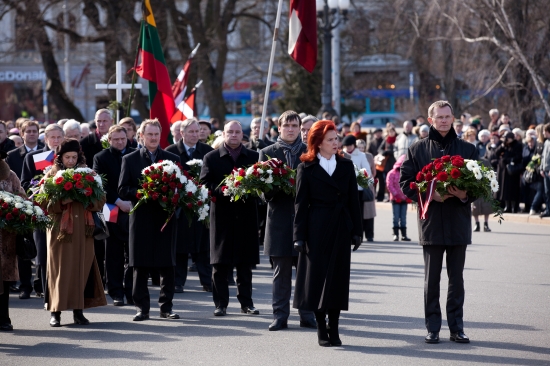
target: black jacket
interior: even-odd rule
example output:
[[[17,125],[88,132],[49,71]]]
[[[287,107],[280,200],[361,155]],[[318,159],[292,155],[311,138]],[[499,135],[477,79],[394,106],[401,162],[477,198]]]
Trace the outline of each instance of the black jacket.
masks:
[[[477,198],[468,196],[467,202],[463,202],[455,197],[446,199],[443,203],[431,201],[427,213],[427,218],[423,220],[418,219],[419,245],[462,245],[471,244],[471,203]],[[416,174],[426,165],[436,158],[440,158],[445,155],[459,155],[466,159],[478,160],[477,150],[474,145],[458,138],[453,127],[444,138],[431,126],[428,138],[421,139],[412,144],[407,151],[407,155],[401,167],[400,185],[404,194],[414,201],[418,201],[418,191],[410,189],[410,183],[416,181]]]
[[[168,218],[168,213],[156,202],[150,201],[143,204],[130,216],[129,255],[129,265],[141,267],[166,267],[175,266],[175,256],[177,228],[175,217],[171,219],[161,233],[161,229]],[[136,195],[139,188],[139,181],[142,176],[142,170],[153,163],[145,147],[124,156],[122,160],[121,173],[118,186],[118,192],[121,199],[131,201],[133,207],[138,201]],[[179,156],[159,149],[156,160],[170,160],[174,162],[179,162]]]
[[[18,178],[21,179],[22,171],[25,158],[28,153],[25,145],[20,146],[20,147],[10,151],[5,161],[7,162],[11,170],[15,172]],[[38,143],[36,151],[38,151],[44,148],[44,146],[42,143]]]
[[[266,147],[270,146],[274,144],[274,142],[265,137],[265,138],[261,140],[257,139],[252,139],[247,143],[244,146],[247,148],[258,152]]]
[[[178,219],[178,228],[176,249],[177,253],[196,253],[209,250],[209,235],[204,225],[195,218],[193,220],[190,227],[187,217],[183,214],[181,214]],[[190,170],[189,166],[185,164],[188,161],[194,159],[198,159],[202,160],[207,153],[213,150],[209,145],[199,142],[196,143],[196,148],[191,157],[188,154],[182,139],[178,143],[171,145],[166,148],[166,151],[170,152],[179,156],[182,164],[183,170]]]
[[[270,256],[296,256],[299,254],[293,248],[293,228],[295,212],[294,209],[294,196],[286,194],[279,190],[275,190],[266,194],[265,197],[268,202],[266,228],[264,242],[264,254]],[[278,142],[265,148],[260,151],[260,161],[266,161],[270,158],[276,158],[286,163],[286,160],[283,149]],[[302,147],[295,160],[293,169],[296,169],[300,162],[299,158],[307,149],[306,145],[302,143]]]
[[[23,163],[21,175],[21,183],[26,192],[31,186],[31,180],[37,175],[43,174],[43,170],[36,170],[34,161],[32,157],[33,155],[48,151],[51,149],[46,145],[40,150],[35,151],[26,154]]]
[[[240,154],[235,162],[223,144],[219,149],[209,152],[204,158],[200,179],[208,188],[216,199],[216,202],[211,204],[210,213],[210,242],[211,264],[259,264],[258,220],[256,200],[253,196],[244,201],[241,199],[236,202],[230,202],[230,197],[224,196],[219,186],[223,179],[232,172],[234,167],[240,168],[250,166],[258,161],[258,153],[248,149],[243,146]]]
[[[7,137],[6,138],[1,144],[0,142],[0,150],[1,150],[7,153],[12,150],[16,148],[15,143],[15,142]]]
[[[331,309],[347,310],[349,299],[350,267],[351,257],[351,242],[353,235],[362,236],[362,222],[356,177],[353,163],[348,158],[336,156],[336,168],[331,177],[320,165],[317,158],[311,162],[301,163],[297,170],[297,193],[295,201],[295,214],[293,236],[294,241],[301,240],[306,242],[305,252],[299,254],[293,308],[313,311]]]
[[[115,204],[120,197],[118,193],[118,181],[121,174],[121,169],[123,154],[118,150],[111,147],[100,152],[94,156],[93,163],[93,170],[99,174],[104,176],[106,181],[105,186],[107,203],[111,204]],[[107,222],[110,235],[115,236],[120,240],[124,242],[128,242],[129,234],[129,214],[119,209],[119,211],[116,223]],[[124,155],[131,153],[136,149],[126,148]]]
[[[519,202],[520,198],[520,186],[521,174],[516,174],[512,175],[508,173],[506,166],[512,162],[516,165],[522,165],[522,158],[523,148],[521,143],[515,140],[509,145],[503,143],[495,149],[494,155],[497,160],[498,158],[497,169],[497,177],[499,185],[499,190],[496,194],[496,198],[502,201],[512,201]]]
[[[86,159],[86,164],[90,167],[93,163],[93,159],[95,155],[103,150],[102,144],[96,133],[94,132],[85,137],[80,140],[80,144],[84,155]]]

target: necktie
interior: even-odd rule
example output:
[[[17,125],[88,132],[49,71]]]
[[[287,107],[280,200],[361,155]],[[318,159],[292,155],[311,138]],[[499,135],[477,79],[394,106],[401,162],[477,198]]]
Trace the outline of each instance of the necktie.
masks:
[[[192,155],[195,150],[195,148],[189,148],[188,152],[189,156],[193,156]]]

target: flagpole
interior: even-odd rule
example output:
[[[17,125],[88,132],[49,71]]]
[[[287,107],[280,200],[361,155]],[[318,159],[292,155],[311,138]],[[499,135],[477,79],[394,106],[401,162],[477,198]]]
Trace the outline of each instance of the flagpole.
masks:
[[[138,42],[136,48],[136,54],[134,63],[132,71],[132,77],[131,86],[128,105],[127,110],[126,117],[130,117],[131,107],[132,101],[135,88],[134,87],[136,80],[136,69],[139,56],[139,52],[141,40],[142,30],[143,32],[144,20],[144,16],[141,22],[139,34],[138,38]]]
[[[268,101],[269,97],[273,67],[277,41],[279,29],[281,13],[282,11],[283,0],[279,0],[274,32],[271,52],[265,91],[264,98],[261,121],[259,138],[262,139],[264,138],[264,129],[266,117]]]

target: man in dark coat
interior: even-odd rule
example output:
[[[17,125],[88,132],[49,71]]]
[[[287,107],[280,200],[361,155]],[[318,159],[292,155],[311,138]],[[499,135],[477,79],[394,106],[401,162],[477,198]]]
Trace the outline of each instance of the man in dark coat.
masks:
[[[252,295],[252,273],[251,266],[259,263],[258,236],[258,222],[255,198],[231,202],[229,197],[224,196],[220,184],[225,177],[232,172],[233,168],[242,168],[258,162],[258,153],[244,147],[241,143],[243,132],[239,121],[229,121],[224,127],[223,135],[225,143],[217,150],[211,151],[204,158],[200,179],[208,188],[217,201],[212,203],[210,214],[210,241],[211,263],[213,267],[212,281],[213,285],[213,298],[216,308],[214,312],[214,316],[225,316],[229,301],[228,275],[235,265],[237,269],[237,297],[240,303],[242,313],[253,314],[260,314],[253,304]]]
[[[425,269],[424,295],[425,313],[425,322],[428,334],[424,340],[428,343],[438,343],[442,319],[439,300],[440,288],[440,279],[444,255],[446,251],[446,258],[449,286],[446,309],[451,341],[469,343],[469,338],[464,334],[463,315],[464,294],[463,273],[467,245],[471,244],[471,204],[476,198],[463,191],[451,186],[443,199],[436,192],[427,212],[427,219],[418,219],[419,244],[423,246]],[[410,186],[422,168],[437,158],[447,155],[459,155],[465,159],[477,159],[477,151],[474,145],[458,138],[452,125],[454,119],[451,105],[445,101],[439,101],[432,104],[428,111],[428,120],[431,126],[428,137],[418,141],[409,147],[406,157],[401,167],[400,185],[404,194],[414,201],[418,201],[418,192]]]
[[[127,146],[127,132],[123,126],[111,126],[108,135],[108,140],[111,147],[96,154],[93,161],[93,168],[97,173],[106,177],[106,203],[117,206],[118,210],[116,222],[107,222],[109,236],[105,241],[105,277],[106,285],[109,295],[113,300],[114,306],[124,306],[124,296],[129,304],[133,304],[132,295],[132,281],[133,269],[128,265],[129,259],[129,212],[132,208],[131,201],[121,199],[118,192],[118,181],[121,174],[122,157],[136,150]]]
[[[43,170],[37,170],[34,161],[33,156],[47,151],[54,150],[64,139],[64,133],[62,127],[56,124],[49,124],[45,130],[45,146],[41,149],[27,153],[24,159],[21,175],[21,184],[25,191],[28,191],[32,186],[31,182],[35,176],[44,174]],[[37,250],[37,256],[35,260],[36,273],[41,282],[43,291],[47,288],[46,283],[47,251],[47,237],[45,231],[35,230],[33,234]],[[42,292],[38,296],[43,297],[43,292]],[[36,284],[35,289],[38,287]]]
[[[270,332],[286,328],[290,311],[290,300],[292,289],[292,267],[296,262],[298,254],[293,248],[294,196],[285,194],[282,190],[275,189],[265,194],[268,205],[268,217],[266,225],[266,233],[264,243],[264,254],[270,257],[274,265],[272,303],[274,320],[269,327]],[[260,151],[260,161],[266,161],[273,157],[286,163],[291,169],[296,169],[300,162],[300,157],[307,149],[300,136],[301,119],[295,111],[286,111],[278,118],[278,125],[279,137],[276,143]],[[299,310],[301,327],[316,328],[315,318],[312,311]]]
[[[24,141],[23,145],[9,152],[5,161],[14,172],[20,180],[23,168],[23,164],[25,157],[28,153],[42,149],[44,145],[38,141],[39,131],[39,124],[35,121],[25,121],[21,128],[21,135]],[[19,299],[29,299],[33,288],[37,294],[43,293],[43,290],[39,274],[38,272],[33,285],[32,282],[32,261],[18,258],[18,266],[20,282],[19,288],[20,292]]]
[[[132,297],[138,311],[133,321],[141,321],[149,319],[150,299],[147,285],[150,268],[157,269],[161,277],[159,302],[160,303],[160,318],[179,319],[179,315],[172,311],[174,290],[174,272],[177,229],[175,217],[170,220],[161,232],[161,230],[169,216],[156,201],[143,203],[130,217],[129,254],[129,266],[133,267],[133,286]],[[141,126],[141,135],[144,142],[144,147],[123,157],[118,192],[121,199],[131,201],[133,207],[138,203],[137,192],[140,188],[139,181],[142,177],[142,170],[160,160],[169,160],[179,164],[179,156],[162,150],[159,146],[161,130],[160,123],[156,120],[145,120]]]
[[[258,152],[264,148],[273,144],[273,142],[268,139],[267,135],[269,131],[268,129],[267,122],[265,122],[264,127],[264,137],[260,139],[259,133],[260,135],[260,130],[261,118],[257,117],[252,120],[250,127],[251,128],[250,141],[244,146],[247,148]]]
[[[188,255],[191,254],[196,266],[200,281],[205,291],[212,292],[212,267],[210,263],[210,257],[209,234],[207,228],[194,217],[190,227],[187,217],[181,214],[178,220],[178,229],[176,251],[175,286],[175,293],[182,293],[186,281],[188,270]],[[165,150],[179,156],[182,164],[183,170],[188,171],[191,169],[186,163],[191,160],[196,159],[202,160],[207,153],[213,150],[210,146],[199,141],[200,126],[196,119],[187,119],[180,124],[180,130],[182,138],[175,144],[169,146]]]

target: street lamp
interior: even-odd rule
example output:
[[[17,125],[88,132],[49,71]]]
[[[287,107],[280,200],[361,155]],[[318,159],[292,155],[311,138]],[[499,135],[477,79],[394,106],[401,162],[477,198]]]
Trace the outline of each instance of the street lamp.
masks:
[[[322,104],[319,114],[320,115],[328,111],[332,116],[337,114],[332,106],[331,55],[331,46],[332,30],[336,28],[341,22],[347,20],[347,12],[350,4],[350,0],[316,0],[317,17],[320,19],[320,28],[323,34],[323,73],[321,98]],[[339,65],[334,65],[334,67],[339,67]],[[342,17],[338,16],[339,12]]]

